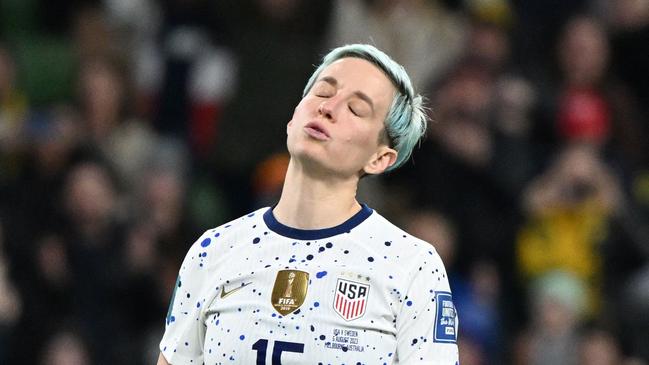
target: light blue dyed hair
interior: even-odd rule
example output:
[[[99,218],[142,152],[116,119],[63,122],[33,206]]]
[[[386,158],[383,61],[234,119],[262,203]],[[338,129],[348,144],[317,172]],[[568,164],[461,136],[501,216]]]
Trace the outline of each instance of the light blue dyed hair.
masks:
[[[383,71],[393,83],[397,91],[386,117],[384,124],[390,147],[395,149],[398,153],[397,160],[387,171],[396,169],[408,160],[414,147],[425,133],[427,119],[421,95],[415,94],[411,81],[404,68],[383,52],[372,45],[364,44],[353,44],[339,47],[332,50],[324,57],[322,62],[314,72],[308,81],[303,92],[303,97],[306,96],[323,70],[337,60],[349,57],[360,58],[371,62]]]

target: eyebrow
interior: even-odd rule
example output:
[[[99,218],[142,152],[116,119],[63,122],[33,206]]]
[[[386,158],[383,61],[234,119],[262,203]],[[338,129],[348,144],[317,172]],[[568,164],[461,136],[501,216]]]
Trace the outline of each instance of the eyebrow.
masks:
[[[353,92],[354,95],[360,99],[366,102],[370,107],[373,115],[374,113],[374,104],[372,100],[368,95],[361,91],[358,90]],[[322,81],[326,82],[335,87],[338,85],[338,80],[333,77],[329,76],[325,76],[320,79],[317,81]]]

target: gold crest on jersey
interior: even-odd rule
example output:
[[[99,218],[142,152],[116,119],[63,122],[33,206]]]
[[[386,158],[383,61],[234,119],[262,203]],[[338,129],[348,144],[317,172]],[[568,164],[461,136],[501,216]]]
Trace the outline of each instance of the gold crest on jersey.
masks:
[[[284,316],[291,313],[299,308],[304,302],[307,292],[309,277],[309,273],[297,270],[280,270],[277,274],[273,288],[271,302],[276,311]]]

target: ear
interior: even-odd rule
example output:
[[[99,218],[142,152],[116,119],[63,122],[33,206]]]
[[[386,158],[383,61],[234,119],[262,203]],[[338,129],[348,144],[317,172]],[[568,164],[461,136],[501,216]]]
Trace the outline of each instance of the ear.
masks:
[[[371,158],[369,162],[364,166],[363,171],[367,174],[372,174],[374,175],[383,173],[387,169],[395,163],[398,155],[397,151],[385,145],[381,145],[378,150]]]

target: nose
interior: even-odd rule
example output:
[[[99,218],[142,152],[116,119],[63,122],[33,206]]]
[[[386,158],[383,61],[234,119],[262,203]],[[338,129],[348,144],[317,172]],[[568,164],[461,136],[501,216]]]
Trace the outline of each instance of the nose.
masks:
[[[328,98],[330,99],[323,100],[320,104],[318,108],[318,113],[327,119],[333,121],[335,120],[334,115],[334,111],[336,107],[337,101],[333,98]]]

